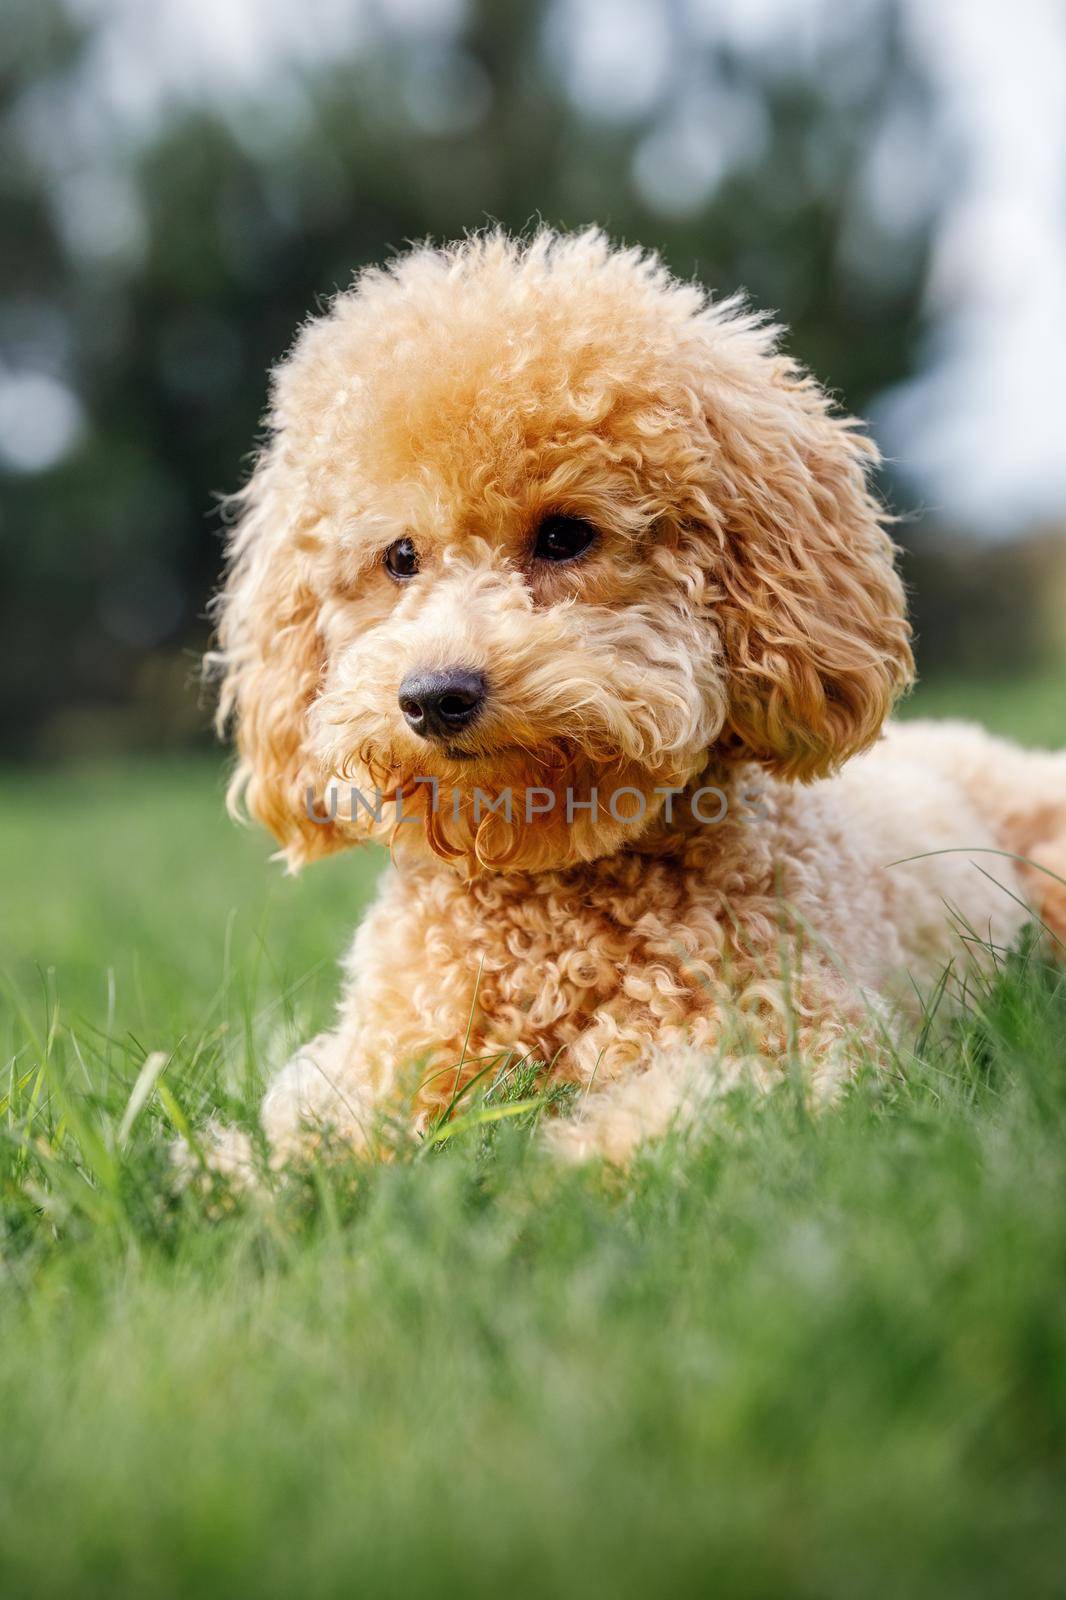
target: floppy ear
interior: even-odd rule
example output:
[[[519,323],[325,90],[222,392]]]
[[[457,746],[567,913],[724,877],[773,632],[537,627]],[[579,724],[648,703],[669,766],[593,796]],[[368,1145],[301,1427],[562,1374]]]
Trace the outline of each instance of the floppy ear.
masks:
[[[707,496],[716,511],[715,610],[729,682],[729,711],[723,735],[724,748],[787,777],[806,780],[825,774],[875,740],[897,696],[912,681],[913,667],[903,588],[895,569],[894,548],[866,478],[878,452],[851,419],[833,415],[823,391],[784,357],[761,353],[755,383],[749,347],[745,386],[729,403],[719,395],[707,418],[716,445],[714,479]]]
[[[235,727],[239,761],[227,795],[230,811],[239,815],[242,805],[274,835],[292,869],[345,843],[334,824],[313,822],[308,809],[308,788],[317,796],[316,771],[306,751],[306,714],[320,687],[324,656],[317,628],[318,600],[301,569],[311,532],[297,508],[286,502],[278,471],[267,454],[236,501],[241,510],[230,540],[226,581],[215,603],[219,649],[207,661],[221,676],[217,728]]]

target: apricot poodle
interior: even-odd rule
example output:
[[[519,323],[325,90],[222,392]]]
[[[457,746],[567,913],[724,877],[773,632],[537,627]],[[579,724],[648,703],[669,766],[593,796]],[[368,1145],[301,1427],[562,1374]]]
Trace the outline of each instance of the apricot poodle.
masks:
[[[367,839],[391,843],[393,862],[351,948],[337,1022],[283,1069],[264,1099],[263,1124],[278,1164],[329,1139],[371,1150],[385,1121],[423,1128],[490,1060],[542,1062],[542,1078],[575,1084],[569,1113],[544,1123],[559,1150],[623,1161],[639,1141],[700,1113],[724,1087],[799,1073],[814,1105],[833,1096],[862,1063],[884,1061],[945,968],[1009,946],[1032,903],[1052,930],[1066,931],[1066,756],[1024,752],[963,724],[885,726],[913,671],[904,598],[883,513],[868,484],[876,448],[777,344],[777,330],[742,306],[673,279],[653,255],[612,247],[598,231],[564,238],[546,231],[520,242],[494,231],[445,249],[416,248],[385,270],[369,270],[303,331],[274,376],[268,440],[241,496],[218,614],[222,722],[235,725],[240,760],[231,795],[274,833],[291,868]]]

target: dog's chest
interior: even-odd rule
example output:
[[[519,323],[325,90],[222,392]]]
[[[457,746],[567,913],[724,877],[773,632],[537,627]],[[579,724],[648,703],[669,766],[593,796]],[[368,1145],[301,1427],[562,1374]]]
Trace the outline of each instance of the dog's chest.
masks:
[[[731,958],[735,920],[730,911],[730,878],[690,853],[677,859],[634,857],[588,867],[579,873],[546,875],[542,878],[490,877],[465,886],[462,898],[471,954],[478,964],[478,1006],[490,1042],[524,1041],[529,1048],[551,1055],[593,1023],[613,1019],[626,1027],[649,1026],[656,1034],[718,1004]],[[733,893],[751,893],[751,879],[732,873]]]

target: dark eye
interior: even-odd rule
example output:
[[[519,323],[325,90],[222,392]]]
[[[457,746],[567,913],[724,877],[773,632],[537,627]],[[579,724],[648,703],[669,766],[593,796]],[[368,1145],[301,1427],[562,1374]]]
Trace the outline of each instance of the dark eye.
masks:
[[[573,561],[585,554],[595,542],[597,534],[592,524],[580,518],[559,514],[546,517],[541,523],[537,531],[533,554],[536,559],[558,564]]]
[[[407,536],[390,545],[384,556],[384,563],[389,574],[397,581],[404,581],[414,576],[419,570],[418,556],[412,539]]]

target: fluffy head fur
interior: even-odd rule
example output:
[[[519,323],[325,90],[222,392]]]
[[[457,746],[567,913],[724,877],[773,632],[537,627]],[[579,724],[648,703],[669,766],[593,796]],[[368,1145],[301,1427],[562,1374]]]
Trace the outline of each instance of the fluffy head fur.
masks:
[[[868,475],[875,448],[775,343],[776,331],[733,300],[713,304],[700,288],[675,282],[653,255],[612,248],[598,231],[566,238],[545,232],[522,244],[492,232],[444,250],[417,248],[386,270],[370,270],[307,327],[274,375],[269,440],[242,496],[219,613],[222,719],[235,718],[240,759],[234,790],[275,834],[292,866],[374,831],[367,812],[323,826],[308,818],[306,794],[376,786],[406,794],[407,810],[429,807],[425,776],[460,794],[459,813],[425,818],[431,848],[466,863],[539,869],[600,857],[637,833],[603,812],[566,826],[561,807],[524,821],[523,788],[636,789],[647,799],[645,828],[654,828],[664,789],[744,759],[796,780],[820,776],[872,742],[912,669],[902,591]],[[457,665],[482,671],[490,689],[485,714],[458,742],[465,760],[454,759],[410,731],[397,700],[406,673]],[[599,535],[585,559],[557,569],[531,559],[537,525],[551,512],[585,518]],[[383,552],[404,536],[415,542],[421,571],[402,588],[384,570]],[[473,791],[515,790],[516,814],[473,816]]]

